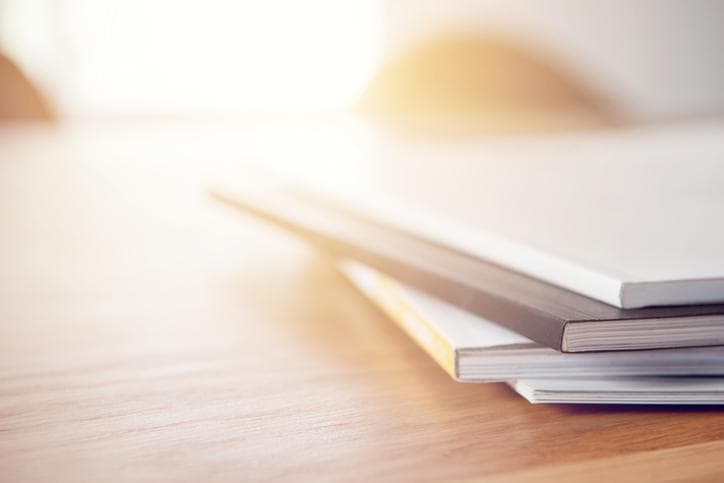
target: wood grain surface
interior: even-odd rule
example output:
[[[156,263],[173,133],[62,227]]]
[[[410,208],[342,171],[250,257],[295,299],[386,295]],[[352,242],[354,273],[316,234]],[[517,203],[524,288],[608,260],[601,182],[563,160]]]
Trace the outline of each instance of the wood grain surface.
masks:
[[[713,480],[724,479],[724,412],[720,408],[532,406],[503,385],[457,384],[343,280],[326,261],[295,240],[213,203],[203,192],[210,159],[199,160],[199,153],[219,153],[218,145],[243,146],[244,130],[193,141],[185,131],[167,131],[150,141],[147,130],[124,130],[109,141],[93,129],[70,133],[16,126],[0,132],[0,482],[268,481],[432,481],[436,480],[545,481],[624,481]]]

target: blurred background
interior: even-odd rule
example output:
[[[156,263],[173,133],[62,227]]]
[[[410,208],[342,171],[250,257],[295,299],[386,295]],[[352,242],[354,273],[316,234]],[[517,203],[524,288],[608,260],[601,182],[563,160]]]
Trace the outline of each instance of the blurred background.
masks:
[[[598,0],[507,1],[367,0],[363,2],[339,2],[323,0],[285,1],[55,0],[0,0],[0,50],[18,65],[42,93],[53,112],[62,119],[134,115],[173,116],[217,116],[278,113],[334,112],[358,106],[378,114],[453,111],[501,111],[579,109],[584,105],[628,120],[643,121],[715,114],[724,110],[724,2],[713,0]],[[3,86],[4,98],[13,95]]]

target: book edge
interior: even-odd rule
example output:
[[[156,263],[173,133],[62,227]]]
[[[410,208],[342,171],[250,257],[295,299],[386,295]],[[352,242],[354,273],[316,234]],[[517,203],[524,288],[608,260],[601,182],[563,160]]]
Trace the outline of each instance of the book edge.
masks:
[[[377,272],[366,274],[366,268],[357,262],[346,260],[338,263],[338,268],[344,276],[390,318],[442,368],[456,381],[461,381],[459,377],[459,352],[442,333],[432,324],[423,317],[416,308],[411,305],[396,288],[393,281],[384,274]]]
[[[480,229],[474,231],[464,228],[460,224],[426,212],[423,219],[398,201],[377,194],[378,199],[360,201],[353,196],[346,196],[333,191],[328,191],[320,196],[326,197],[352,211],[376,219],[389,226],[396,226],[409,233],[422,236],[423,238],[463,252],[469,255],[537,279],[620,308],[624,308],[622,294],[627,279],[634,279],[633,275],[619,272],[614,268],[594,267],[587,267],[578,262],[566,259],[541,249],[523,244]],[[465,237],[452,237],[447,233],[459,233],[461,230],[466,233]],[[431,230],[432,225],[447,227],[442,230]]]
[[[625,282],[621,284],[620,295],[622,309],[631,309],[655,306],[686,305],[721,303],[724,292],[724,278],[711,278],[707,279],[695,279],[655,281]]]

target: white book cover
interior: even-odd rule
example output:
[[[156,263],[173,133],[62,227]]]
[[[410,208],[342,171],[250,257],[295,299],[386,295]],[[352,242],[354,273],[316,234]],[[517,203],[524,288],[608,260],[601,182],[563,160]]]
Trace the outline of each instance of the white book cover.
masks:
[[[519,334],[400,283],[373,269],[354,261],[344,261],[339,264],[340,271],[361,291],[391,318],[456,380],[464,382],[482,382],[505,381],[532,378],[597,378],[613,376],[649,376],[724,375],[724,347],[580,353],[564,353],[539,345]]]
[[[458,143],[403,143],[389,140],[381,145],[370,176],[360,176],[360,184],[328,191],[334,202],[385,223],[621,308],[724,302],[724,123],[709,122],[528,139]]]

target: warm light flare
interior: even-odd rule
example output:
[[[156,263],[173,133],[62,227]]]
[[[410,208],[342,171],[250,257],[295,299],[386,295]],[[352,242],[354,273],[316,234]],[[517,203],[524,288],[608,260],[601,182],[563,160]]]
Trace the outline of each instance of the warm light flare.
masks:
[[[79,0],[56,2],[37,0],[33,2],[9,2],[6,14],[8,49],[30,70],[59,58],[63,58],[63,68],[50,71],[44,80],[42,72],[35,71],[69,113],[118,112],[122,113],[183,112],[201,113],[312,111],[340,108],[353,103],[376,68],[382,52],[382,1],[346,2],[319,0],[300,2],[276,0],[262,2],[133,0],[123,2]],[[36,20],[32,22],[15,22],[10,20],[25,16]],[[46,29],[38,29],[37,19],[43,19]]]

